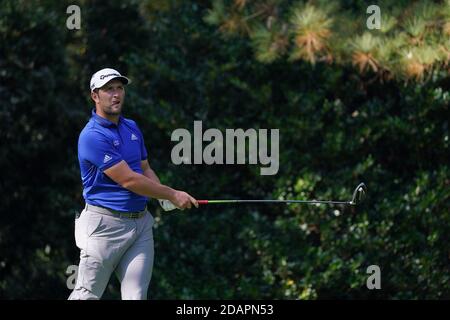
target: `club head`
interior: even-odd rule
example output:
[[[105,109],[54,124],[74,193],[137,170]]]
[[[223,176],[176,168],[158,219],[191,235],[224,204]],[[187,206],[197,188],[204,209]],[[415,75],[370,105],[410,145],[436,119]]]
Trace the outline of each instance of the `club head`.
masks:
[[[367,188],[364,183],[360,183],[355,189],[353,193],[352,199],[350,202],[351,205],[357,205],[361,203],[364,199],[366,195],[367,191]]]

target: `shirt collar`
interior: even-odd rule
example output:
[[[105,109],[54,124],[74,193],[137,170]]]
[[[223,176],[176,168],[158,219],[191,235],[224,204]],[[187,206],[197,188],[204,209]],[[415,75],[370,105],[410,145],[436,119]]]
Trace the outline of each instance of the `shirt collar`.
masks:
[[[119,117],[119,121],[117,126],[114,122],[113,122],[96,114],[95,109],[93,109],[92,112],[92,116],[91,118],[102,126],[105,127],[118,126],[121,122],[123,118],[121,114]]]

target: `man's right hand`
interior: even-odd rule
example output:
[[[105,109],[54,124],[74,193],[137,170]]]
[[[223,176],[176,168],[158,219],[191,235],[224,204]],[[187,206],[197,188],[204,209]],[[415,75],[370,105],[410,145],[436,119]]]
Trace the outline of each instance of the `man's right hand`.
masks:
[[[197,200],[187,193],[183,191],[175,190],[175,192],[172,198],[173,199],[169,199],[175,206],[182,210],[187,208],[190,209],[193,205],[197,208],[198,208],[198,204]]]

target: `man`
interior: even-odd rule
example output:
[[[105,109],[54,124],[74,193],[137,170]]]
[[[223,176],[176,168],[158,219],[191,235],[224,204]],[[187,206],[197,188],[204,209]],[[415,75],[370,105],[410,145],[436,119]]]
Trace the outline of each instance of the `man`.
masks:
[[[165,210],[177,208],[184,209],[198,206],[197,200],[185,192],[173,189],[161,183],[149,164],[142,134],[135,122],[121,116],[125,95],[124,86],[131,81],[114,69],[106,68],[97,72],[92,76],[90,84],[92,100],[96,103],[90,120],[80,134],[78,145],[78,155],[86,207],[75,221],[75,236],[76,244],[81,250],[77,281],[69,300],[100,299],[109,281],[111,274],[115,272],[121,283],[121,299],[146,299],[153,267],[154,246],[152,228],[154,221],[152,215],[145,209],[148,197],[158,199]]]

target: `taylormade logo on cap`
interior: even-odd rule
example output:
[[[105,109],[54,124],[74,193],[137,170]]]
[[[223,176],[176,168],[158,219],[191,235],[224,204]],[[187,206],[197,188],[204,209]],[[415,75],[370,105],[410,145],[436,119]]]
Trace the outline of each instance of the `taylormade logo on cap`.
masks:
[[[118,73],[110,73],[112,74],[102,75],[100,76],[100,80],[102,80],[108,77],[115,76],[122,76]]]
[[[115,79],[119,79],[121,81],[125,84],[127,84],[132,83],[130,79],[126,77],[121,75],[117,70],[109,68],[105,68],[101,70],[100,70],[93,74],[91,78],[90,85],[91,91],[92,91],[103,86],[108,82],[111,80]]]

